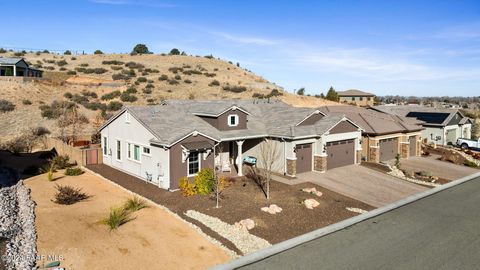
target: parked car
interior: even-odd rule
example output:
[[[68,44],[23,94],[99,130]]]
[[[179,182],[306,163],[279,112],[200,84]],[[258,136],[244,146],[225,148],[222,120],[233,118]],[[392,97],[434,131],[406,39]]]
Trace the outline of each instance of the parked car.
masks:
[[[458,138],[456,143],[458,146],[464,149],[480,149],[480,139],[476,140],[466,139],[462,138]]]

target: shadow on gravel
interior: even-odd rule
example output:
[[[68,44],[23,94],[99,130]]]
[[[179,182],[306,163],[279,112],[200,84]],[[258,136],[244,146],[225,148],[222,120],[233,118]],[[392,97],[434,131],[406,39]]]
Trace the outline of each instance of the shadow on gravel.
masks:
[[[5,270],[7,269],[3,261],[2,260],[3,257],[6,253],[6,249],[7,239],[3,238],[0,238],[0,270]]]

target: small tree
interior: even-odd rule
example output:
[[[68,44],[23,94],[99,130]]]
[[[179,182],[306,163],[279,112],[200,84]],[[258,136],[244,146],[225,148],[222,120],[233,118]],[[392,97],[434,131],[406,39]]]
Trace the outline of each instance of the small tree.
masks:
[[[100,50],[95,50],[94,53],[95,55],[99,55],[104,53]]]
[[[64,55],[71,55],[72,54],[70,50],[66,50],[64,53]]]
[[[67,121],[68,123],[71,127],[71,131],[73,142],[74,140],[75,142],[78,131],[83,125],[88,123],[89,122],[87,117],[83,114],[79,113],[76,106],[71,108],[72,109],[68,111],[67,117]]]
[[[305,93],[305,88],[303,87],[299,89],[296,91],[297,96],[298,95],[302,95],[302,97]]]
[[[339,97],[338,94],[333,87],[330,87],[330,88],[327,93],[326,98],[328,100],[334,101],[338,102],[339,101]]]
[[[274,165],[277,160],[280,159],[280,150],[275,144],[273,140],[269,139],[265,139],[260,145],[259,150],[259,157],[260,165],[262,169],[261,171],[263,176],[262,187],[266,195],[267,201],[270,197],[270,193],[269,195],[270,187],[270,182],[272,173],[274,169]]]
[[[138,44],[133,48],[132,53],[135,54],[151,54],[151,53],[148,48],[145,44]]]
[[[180,55],[180,51],[176,48],[173,48],[169,53],[169,55]]]

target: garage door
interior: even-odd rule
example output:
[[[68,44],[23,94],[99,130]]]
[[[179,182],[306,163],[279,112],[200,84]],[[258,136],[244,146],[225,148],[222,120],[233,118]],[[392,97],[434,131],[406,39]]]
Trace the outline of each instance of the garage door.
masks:
[[[458,130],[454,129],[450,129],[452,130],[447,130],[446,135],[446,144],[449,145],[454,144],[456,141],[456,131]]]
[[[409,139],[410,146],[409,147],[409,156],[415,156],[416,154],[416,137],[414,136],[410,136]]]
[[[296,145],[296,158],[297,156],[296,165],[296,172],[299,173],[305,172],[312,171],[312,144],[298,144],[300,145]]]
[[[326,149],[328,157],[327,158],[327,169],[331,169],[348,165],[354,164],[355,162],[354,140],[344,140],[340,141],[328,142],[326,145]]]
[[[393,159],[394,159],[398,152],[398,138],[392,138],[388,139],[380,140],[379,144],[380,156],[380,161],[387,161]]]

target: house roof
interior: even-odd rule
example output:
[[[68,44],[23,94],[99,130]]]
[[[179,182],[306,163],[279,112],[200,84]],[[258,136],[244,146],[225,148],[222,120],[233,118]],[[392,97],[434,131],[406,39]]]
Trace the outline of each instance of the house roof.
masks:
[[[355,89],[351,89],[349,90],[343,91],[339,91],[337,92],[338,96],[348,96],[346,97],[353,96],[360,96],[371,97],[376,95],[369,93]]]
[[[18,58],[4,57],[0,57],[0,65],[14,65],[23,60],[23,58]]]
[[[348,106],[345,105],[341,106],[325,106],[318,109],[328,114],[336,113],[337,114],[343,114],[361,127],[364,131],[364,133],[375,135],[387,134],[403,132],[414,132],[423,129],[419,122],[408,118],[392,115],[382,113],[355,106]]]
[[[463,116],[459,110],[455,109],[446,109],[427,107],[422,106],[418,105],[381,105],[372,107],[372,109],[381,112],[388,114],[406,117],[410,118],[417,119],[424,122],[424,125],[435,126],[446,126],[452,123],[464,124],[469,121],[468,117]],[[457,114],[461,117],[458,119]],[[458,121],[454,121],[457,117]]]
[[[206,100],[170,100],[154,106],[136,106],[126,107],[102,126],[101,130],[126,110],[155,135],[151,142],[168,146],[175,144],[193,132],[197,132],[217,141],[226,141],[230,140],[270,136],[291,139],[302,137],[313,137],[322,135],[343,120],[349,120],[342,114],[335,114],[327,115],[312,125],[295,126],[295,125],[316,110],[311,108],[296,108],[279,101],[235,100],[222,100],[218,101]],[[212,114],[220,112],[235,105],[249,113],[246,129],[220,131],[195,114],[199,112]]]

